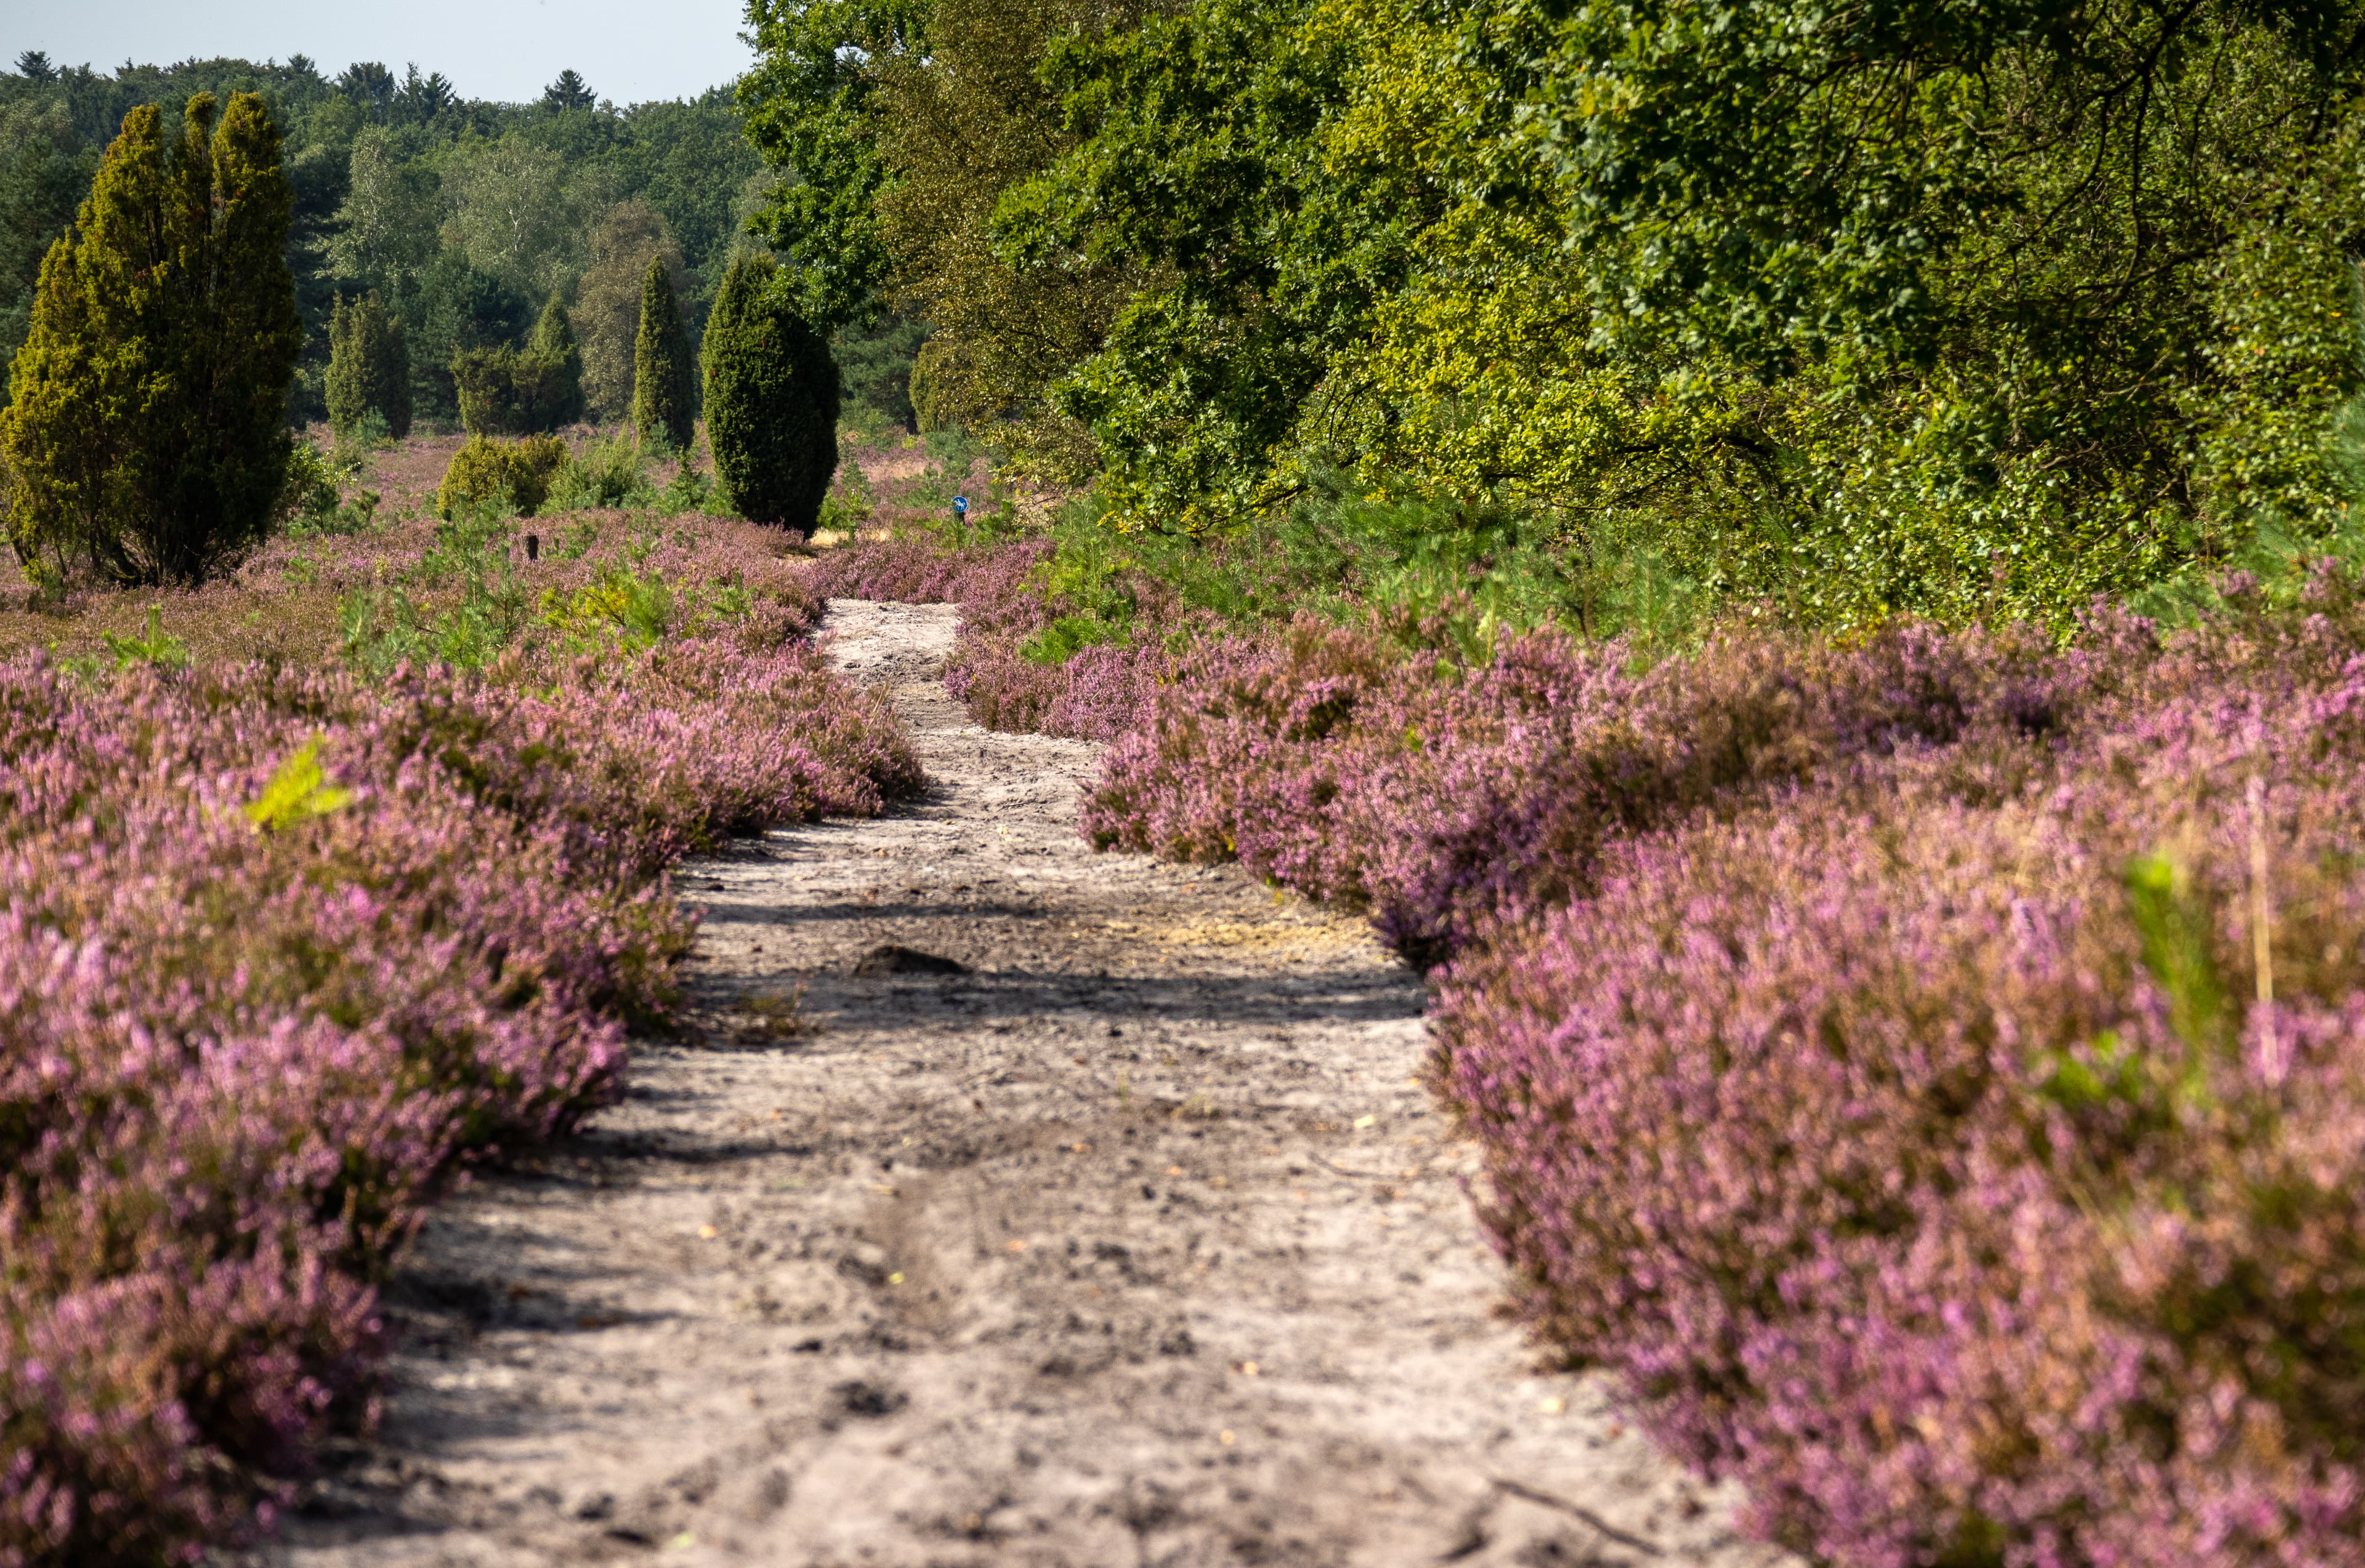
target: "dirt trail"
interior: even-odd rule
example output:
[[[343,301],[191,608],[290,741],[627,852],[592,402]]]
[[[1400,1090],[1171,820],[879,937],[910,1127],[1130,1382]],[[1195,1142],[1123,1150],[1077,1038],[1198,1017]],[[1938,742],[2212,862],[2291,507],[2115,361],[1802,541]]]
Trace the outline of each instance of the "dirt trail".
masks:
[[[392,1294],[403,1337],[382,1432],[313,1485],[269,1562],[308,1564],[522,1564],[623,1561],[805,1565],[1541,1564],[1784,1561],[1729,1531],[1730,1497],[1692,1484],[1617,1419],[1597,1378],[1540,1373],[1518,1331],[1490,1315],[1500,1285],[1459,1184],[1472,1159],[1411,1077],[1423,1050],[1418,983],[1350,924],[1237,874],[1091,853],[1075,835],[1075,798],[1095,747],[972,728],[936,678],[956,625],[952,608],[837,601],[830,615],[840,667],[891,688],[936,784],[927,799],[880,820],[786,830],[689,870],[686,889],[708,912],[691,978],[702,1037],[638,1049],[629,1098],[538,1168],[486,1178],[438,1213]],[[966,973],[904,968],[862,958],[890,945],[959,963]]]

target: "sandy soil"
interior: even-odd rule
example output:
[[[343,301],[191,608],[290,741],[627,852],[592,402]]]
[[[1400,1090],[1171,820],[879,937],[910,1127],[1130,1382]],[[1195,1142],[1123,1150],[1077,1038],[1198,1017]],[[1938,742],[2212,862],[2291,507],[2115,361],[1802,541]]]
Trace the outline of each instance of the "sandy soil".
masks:
[[[308,1565],[540,1564],[627,1561],[799,1565],[1522,1564],[1784,1562],[1730,1533],[1731,1496],[1693,1484],[1620,1421],[1598,1378],[1546,1372],[1493,1307],[1500,1282],[1459,1184],[1473,1162],[1410,1076],[1423,1052],[1419,984],[1361,930],[1239,875],[1093,854],[1075,836],[1075,795],[1094,747],[975,730],[936,678],[954,630],[953,609],[836,602],[830,616],[840,666],[892,689],[936,784],[927,800],[881,820],[781,831],[686,875],[707,916],[693,974],[700,1036],[639,1050],[629,1098],[538,1167],[484,1178],[439,1212],[392,1292],[403,1341],[379,1438],[340,1453],[263,1562]]]

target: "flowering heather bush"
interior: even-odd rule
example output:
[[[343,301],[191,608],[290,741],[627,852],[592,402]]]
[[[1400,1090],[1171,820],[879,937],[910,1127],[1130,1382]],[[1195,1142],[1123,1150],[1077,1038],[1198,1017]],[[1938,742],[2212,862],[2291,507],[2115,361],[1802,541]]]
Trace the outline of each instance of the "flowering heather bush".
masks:
[[[1598,892],[1449,972],[1440,1002],[1442,1080],[1488,1153],[1488,1217],[1551,1338],[1622,1367],[1654,1427],[1698,1462],[1748,1481],[1762,1529],[1842,1562],[2353,1562],[2364,1556],[2365,1066],[2365,881],[2359,879],[2365,623],[2346,605],[2281,637],[2258,625],[2171,644],[2057,739],[1967,771],[1938,751],[1913,751],[1782,805],[1618,846],[1604,859]]]
[[[665,882],[669,862],[727,835],[827,812],[866,813],[919,784],[917,761],[883,707],[837,681],[793,631],[812,621],[784,566],[721,525],[711,534],[641,543],[640,581],[724,584],[732,593],[640,650],[566,592],[481,675],[412,664],[381,680],[290,661],[157,660],[151,633],[118,670],[29,653],[0,661],[0,1564],[168,1562],[268,1522],[279,1484],[324,1430],[366,1418],[380,1338],[373,1285],[454,1161],[560,1134],[615,1091],[628,1023],[663,1023],[674,1000],[668,971],[691,935]],[[275,589],[252,578],[168,601],[167,615],[200,630]],[[596,586],[606,569],[591,550],[549,563],[548,586]]]
[[[1431,962],[1474,939],[1491,924],[1562,903],[1588,887],[1594,856],[1604,841],[1811,778],[1850,757],[1980,734],[2044,731],[2079,688],[2084,664],[2055,658],[2035,641],[1895,628],[1847,652],[1766,635],[1729,635],[1695,656],[1637,670],[1620,644],[1587,646],[1552,629],[1505,639],[1485,664],[1433,654],[1421,628],[1338,627],[1304,620],[1283,633],[1213,644],[1182,662],[1140,730],[1118,741],[1084,810],[1084,828],[1097,842],[1189,859],[1230,859],[1313,895],[1368,906],[1383,935],[1408,954]]]

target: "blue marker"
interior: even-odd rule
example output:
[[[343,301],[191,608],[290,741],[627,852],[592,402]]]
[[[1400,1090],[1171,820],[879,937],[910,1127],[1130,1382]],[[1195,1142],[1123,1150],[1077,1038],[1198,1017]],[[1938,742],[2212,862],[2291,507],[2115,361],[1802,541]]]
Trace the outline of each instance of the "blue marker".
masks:
[[[957,495],[953,499],[952,506],[957,521],[965,521],[970,506],[969,500],[966,495]]]

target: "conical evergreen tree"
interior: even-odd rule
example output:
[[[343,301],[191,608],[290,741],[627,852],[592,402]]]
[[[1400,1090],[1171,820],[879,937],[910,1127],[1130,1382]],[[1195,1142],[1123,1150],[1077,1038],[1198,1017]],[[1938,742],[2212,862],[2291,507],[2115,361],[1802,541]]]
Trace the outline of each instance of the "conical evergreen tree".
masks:
[[[517,391],[520,353],[506,343],[493,348],[455,348],[450,365],[462,425],[472,436],[493,437],[527,433],[532,428],[528,412],[520,406]]]
[[[331,429],[342,438],[349,435],[368,412],[364,352],[353,330],[355,310],[341,292],[333,300],[330,323],[330,360],[323,385],[324,398]]]
[[[727,272],[709,319],[703,347],[704,408],[716,471],[738,512],[752,521],[778,524],[801,534],[813,530],[838,462],[839,376],[826,342],[789,304],[771,258],[744,253]]]
[[[634,352],[634,382],[632,421],[644,439],[661,439],[677,450],[687,452],[693,438],[695,415],[689,352],[676,297],[661,257],[653,257],[644,278]]]
[[[349,436],[367,414],[375,411],[385,422],[388,434],[399,440],[408,434],[410,422],[409,376],[407,349],[400,324],[389,319],[378,293],[375,291],[349,303],[341,294],[333,303],[330,327],[331,357],[323,388],[331,424],[341,437]]]
[[[11,367],[11,401],[0,420],[0,469],[6,469],[8,533],[21,559],[86,560],[121,581],[194,580],[264,535],[286,480],[291,441],[285,412],[302,341],[292,277],[286,261],[292,205],[276,129],[260,95],[238,93],[216,124],[217,100],[204,93],[188,100],[179,144],[167,155],[158,107],[133,108],[106,154],[73,234],[53,245],[40,270],[28,338]]]
[[[520,374],[520,401],[531,409],[534,430],[552,431],[582,419],[585,406],[582,359],[568,315],[557,295],[552,295],[531,336]],[[524,385],[531,375],[532,386]]]
[[[496,436],[551,432],[581,418],[584,411],[581,357],[567,315],[559,299],[554,295],[521,351],[509,346],[456,351],[451,365],[463,424],[473,435]]]

